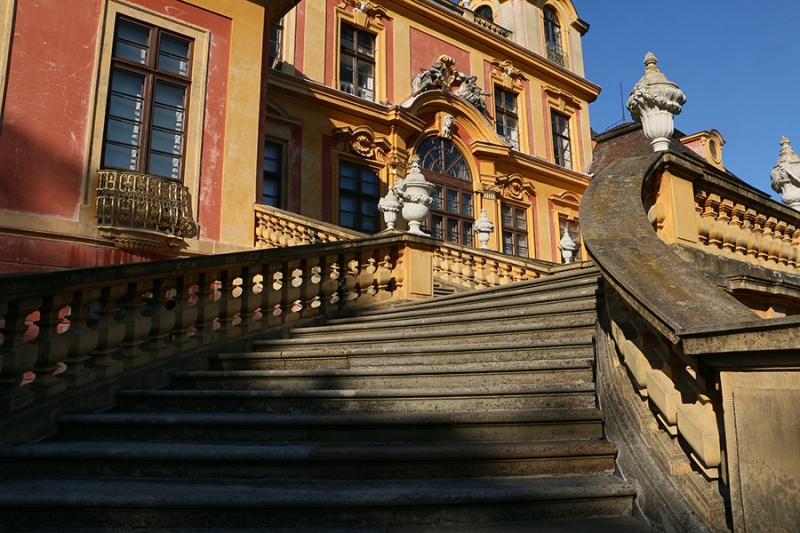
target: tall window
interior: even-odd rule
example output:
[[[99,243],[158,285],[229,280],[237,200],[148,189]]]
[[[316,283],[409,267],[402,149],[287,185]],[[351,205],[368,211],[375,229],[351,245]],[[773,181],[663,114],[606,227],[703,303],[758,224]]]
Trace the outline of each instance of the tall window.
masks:
[[[503,253],[523,257],[529,257],[528,241],[527,222],[526,210],[522,207],[503,204],[501,207],[502,219],[502,225]]]
[[[367,233],[376,233],[379,229],[378,207],[379,193],[379,178],[377,172],[372,168],[343,161],[340,161],[339,224],[344,227]]]
[[[280,207],[281,188],[282,176],[282,147],[278,144],[266,142],[264,146],[263,163],[263,172],[262,195],[261,204],[268,205],[274,207]]]
[[[565,230],[567,231],[569,236],[577,246],[577,249],[573,252],[572,261],[574,262],[582,260],[581,255],[581,238],[579,222],[575,220],[570,220],[565,216],[561,215],[559,218],[559,241],[563,235]]]
[[[417,149],[422,169],[427,179],[435,185],[434,199],[426,228],[433,237],[470,246],[474,245],[473,225],[474,221],[474,194],[472,190],[472,176],[468,165],[463,155],[451,141],[436,136],[424,141]]]
[[[519,123],[517,105],[517,98],[514,93],[495,87],[495,113],[496,129],[497,133],[517,150],[519,150]]]
[[[339,76],[340,90],[367,100],[374,101],[375,97],[375,35],[342,22],[341,31],[340,54],[340,72]]]
[[[570,137],[569,118],[566,116],[551,110],[552,136],[554,151],[555,163],[565,168],[572,169],[571,141]]]
[[[183,180],[187,106],[191,80],[192,40],[153,26],[120,17],[116,23],[108,105],[105,127],[102,167],[128,170],[178,180]]]
[[[563,67],[567,68],[567,57],[562,46],[561,29],[556,12],[551,6],[544,7],[544,19],[545,39],[547,58],[551,61]]]
[[[283,18],[270,28],[269,42],[269,68],[279,68],[281,61],[281,57],[283,34]]]

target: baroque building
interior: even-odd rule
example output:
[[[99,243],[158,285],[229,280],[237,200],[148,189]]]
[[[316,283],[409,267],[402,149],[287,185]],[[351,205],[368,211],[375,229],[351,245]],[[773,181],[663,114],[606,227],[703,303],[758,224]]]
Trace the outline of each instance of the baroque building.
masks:
[[[588,105],[600,90],[584,78],[580,38],[588,29],[569,1],[455,3],[448,1],[369,2],[305,0],[289,11],[291,2],[189,0],[140,1],[94,0],[79,13],[53,0],[5,2],[3,21],[8,30],[1,44],[3,115],[0,160],[2,186],[0,236],[2,272],[30,271],[124,263],[271,247],[286,237],[286,220],[303,227],[312,240],[331,232],[374,234],[386,228],[377,209],[378,200],[406,171],[412,153],[420,156],[424,173],[435,186],[433,208],[423,227],[435,237],[472,247],[477,245],[473,226],[482,208],[497,229],[487,243],[491,249],[518,256],[561,262],[558,244],[565,231],[580,245],[577,205],[587,185],[591,151]]]

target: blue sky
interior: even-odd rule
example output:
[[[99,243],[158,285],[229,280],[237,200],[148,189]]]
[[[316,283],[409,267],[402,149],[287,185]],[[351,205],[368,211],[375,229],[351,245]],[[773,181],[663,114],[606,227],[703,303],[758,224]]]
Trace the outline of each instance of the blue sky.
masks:
[[[669,2],[642,0],[573,0],[579,16],[591,26],[583,41],[586,77],[604,89],[598,100],[590,106],[590,120],[595,131],[602,131],[621,121],[620,81],[625,102],[634,84],[643,74],[643,57],[650,50],[657,56],[659,69],[687,95],[687,102],[675,122],[676,128],[688,134],[717,128],[726,142],[722,152],[726,169],[756,187],[772,195],[769,174],[778,159],[781,136],[790,138],[796,151],[800,154],[800,0],[769,0],[762,2],[738,0],[673,0]]]

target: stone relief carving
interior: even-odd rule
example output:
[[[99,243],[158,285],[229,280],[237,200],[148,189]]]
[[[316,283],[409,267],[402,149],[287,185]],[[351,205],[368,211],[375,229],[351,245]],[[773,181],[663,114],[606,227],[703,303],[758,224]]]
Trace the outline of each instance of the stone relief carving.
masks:
[[[463,74],[459,76],[462,80],[462,83],[455,93],[458,96],[462,98],[479,110],[482,114],[486,115],[486,105],[483,96],[487,96],[491,93],[486,93],[476,84],[477,78],[475,75],[465,76]]]
[[[367,159],[383,160],[385,154],[390,148],[388,141],[384,138],[377,137],[373,131],[368,126],[361,126],[354,129],[348,127],[338,128],[334,129],[334,134],[339,142],[337,146],[338,151],[348,153],[352,153]]]
[[[451,115],[445,115],[442,119],[442,121],[440,133],[440,137],[448,139],[452,136],[452,127],[454,123],[455,117]]]
[[[446,55],[441,55],[433,64],[431,68],[423,71],[412,80],[412,96],[416,96],[422,92],[435,89],[445,90],[449,90],[450,86],[458,75],[458,71],[453,66],[455,62],[452,58]]]
[[[491,62],[495,70],[495,74],[501,78],[505,87],[510,89],[516,85],[521,85],[521,83],[527,79],[519,69],[515,68],[510,60],[506,60],[492,59]]]
[[[794,152],[789,140],[785,136],[780,141],[781,147],[777,165],[771,170],[771,176],[772,188],[777,192],[782,194],[782,201],[790,207],[796,210],[800,211],[800,156]]]

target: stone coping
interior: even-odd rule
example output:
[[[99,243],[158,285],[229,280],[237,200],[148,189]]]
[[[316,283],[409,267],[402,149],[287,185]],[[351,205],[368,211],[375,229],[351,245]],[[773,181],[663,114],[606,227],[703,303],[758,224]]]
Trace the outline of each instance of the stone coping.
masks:
[[[669,152],[616,160],[596,176],[584,195],[580,210],[582,229],[586,246],[604,277],[636,311],[667,338],[676,344],[681,343],[684,353],[698,355],[727,354],[725,366],[740,364],[747,366],[757,365],[758,354],[781,351],[785,356],[761,360],[766,364],[800,365],[797,355],[797,339],[800,332],[800,317],[762,319],[714,283],[696,267],[682,258],[656,235],[646,215],[642,200],[644,182],[662,165],[676,162],[678,158]],[[733,353],[742,360],[738,364],[729,359]],[[710,363],[713,359],[703,358]],[[723,358],[715,357],[721,363]]]

